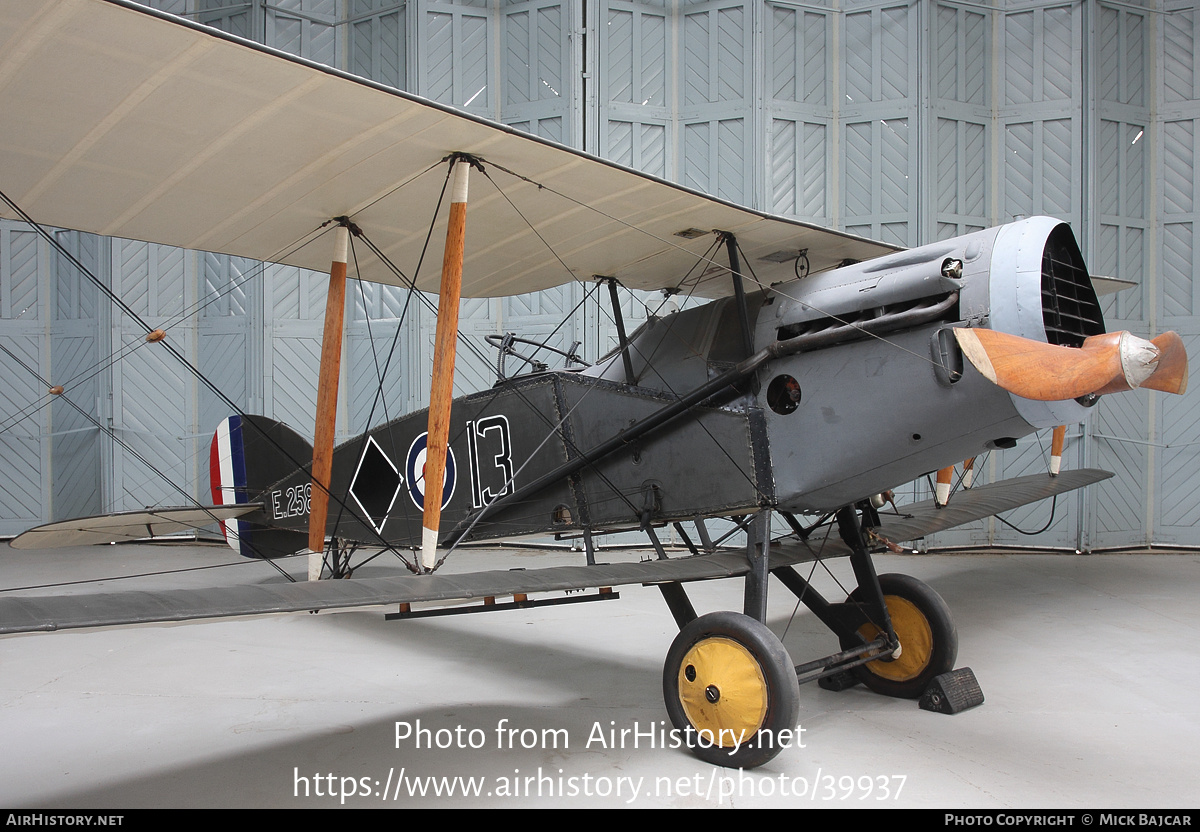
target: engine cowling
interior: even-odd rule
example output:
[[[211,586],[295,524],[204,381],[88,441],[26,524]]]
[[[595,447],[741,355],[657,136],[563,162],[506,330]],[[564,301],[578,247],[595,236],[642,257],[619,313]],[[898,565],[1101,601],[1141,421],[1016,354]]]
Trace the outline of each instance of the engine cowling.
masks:
[[[759,349],[774,340],[788,356],[771,364],[760,379],[779,502],[786,507],[816,510],[833,508],[991,449],[1008,447],[1037,429],[1080,421],[1087,416],[1089,401],[1032,401],[1006,391],[979,372],[960,350],[953,330],[966,326],[992,329],[1056,347],[1080,347],[1087,338],[1105,333],[1103,317],[1082,256],[1069,227],[1051,218],[1037,217],[853,265],[775,287],[760,311],[756,335]],[[784,388],[791,403],[771,401]]]

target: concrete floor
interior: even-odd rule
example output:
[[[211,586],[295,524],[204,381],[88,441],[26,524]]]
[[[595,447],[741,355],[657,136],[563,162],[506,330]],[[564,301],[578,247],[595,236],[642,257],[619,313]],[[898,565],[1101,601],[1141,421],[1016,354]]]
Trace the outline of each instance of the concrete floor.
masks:
[[[836,694],[808,684],[800,689],[803,744],[744,775],[704,764],[683,751],[656,747],[602,748],[596,732],[667,727],[660,668],[676,629],[656,589],[622,588],[620,601],[395,623],[372,611],[17,637],[0,640],[0,806],[36,808],[432,806],[765,806],[1003,808],[1187,808],[1200,803],[1194,771],[1200,739],[1200,662],[1183,661],[1185,634],[1199,630],[1200,553],[1079,555],[1007,553],[878,557],[879,572],[907,572],[930,582],[954,610],[960,639],[959,666],[973,667],[988,701],[954,717],[922,712],[911,702],[875,696],[860,687]],[[170,545],[1,553],[0,586],[12,587],[233,561],[223,545]],[[790,621],[795,599],[775,584],[768,621],[798,662],[834,652],[836,642],[806,610]],[[279,579],[266,564],[246,562],[234,567],[102,584],[104,590]],[[458,552],[448,565],[459,571],[515,565],[530,568],[579,559],[554,552]],[[741,607],[740,582],[693,585],[692,599],[700,612]],[[412,738],[397,742],[396,722],[419,723],[429,737],[468,747],[417,748]],[[460,796],[466,778],[477,778],[481,796]],[[826,574],[814,582],[833,597],[835,580]],[[848,563],[832,563],[837,578],[848,584]],[[449,782],[455,796],[433,796],[434,787]],[[429,777],[425,797],[408,793]],[[96,591],[88,584],[61,591]]]

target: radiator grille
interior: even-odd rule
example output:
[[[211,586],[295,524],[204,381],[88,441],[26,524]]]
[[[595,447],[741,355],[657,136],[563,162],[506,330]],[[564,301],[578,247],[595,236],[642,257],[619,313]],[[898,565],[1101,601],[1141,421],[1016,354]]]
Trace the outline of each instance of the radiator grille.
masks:
[[[1048,343],[1079,348],[1087,336],[1105,333],[1104,322],[1097,298],[1081,254],[1072,233],[1067,225],[1063,224],[1056,227],[1048,237],[1043,253],[1041,290],[1044,327]]]

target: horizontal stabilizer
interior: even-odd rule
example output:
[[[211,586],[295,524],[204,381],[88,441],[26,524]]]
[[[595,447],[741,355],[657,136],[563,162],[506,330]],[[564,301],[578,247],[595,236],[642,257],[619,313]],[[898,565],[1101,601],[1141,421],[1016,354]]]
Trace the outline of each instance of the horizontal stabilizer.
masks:
[[[19,549],[33,549],[102,544],[114,542],[139,540],[191,529],[200,529],[256,511],[262,507],[260,503],[244,503],[239,505],[156,509],[124,512],[80,518],[46,524],[26,531],[10,541],[9,546]]]

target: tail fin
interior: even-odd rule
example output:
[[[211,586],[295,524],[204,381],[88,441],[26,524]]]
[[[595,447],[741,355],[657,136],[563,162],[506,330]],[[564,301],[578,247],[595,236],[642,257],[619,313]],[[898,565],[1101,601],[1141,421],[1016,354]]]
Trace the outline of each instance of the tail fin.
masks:
[[[219,506],[257,501],[270,486],[312,462],[312,447],[305,439],[283,423],[262,416],[234,415],[222,421],[218,426],[210,446],[210,477],[213,503]],[[234,518],[220,523],[226,540],[235,551],[246,557],[269,558],[292,554],[307,547],[307,533],[276,529]]]

